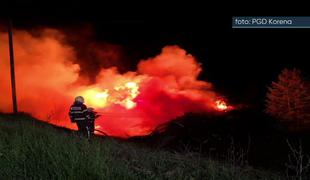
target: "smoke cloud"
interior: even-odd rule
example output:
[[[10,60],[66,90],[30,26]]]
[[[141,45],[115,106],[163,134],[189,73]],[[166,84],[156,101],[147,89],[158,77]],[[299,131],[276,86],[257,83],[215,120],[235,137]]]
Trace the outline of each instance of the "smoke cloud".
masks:
[[[206,113],[217,110],[215,102],[219,96],[212,89],[211,83],[197,79],[202,68],[194,57],[178,46],[165,46],[159,55],[140,61],[135,72],[131,71],[124,73],[119,73],[118,69],[107,62],[109,58],[121,59],[121,49],[106,45],[102,50],[96,43],[92,43],[93,51],[101,60],[94,60],[85,55],[83,60],[79,59],[79,54],[74,46],[67,43],[65,34],[55,29],[44,29],[36,36],[26,31],[14,30],[14,42],[17,95],[19,111],[27,112],[35,117],[47,122],[72,129],[76,129],[76,125],[70,122],[68,115],[69,108],[75,96],[80,95],[84,96],[87,105],[93,107],[103,115],[96,122],[96,129],[100,130],[111,136],[126,138],[134,136],[141,136],[151,134],[158,126],[168,123],[178,117],[190,112]],[[11,112],[11,97],[8,38],[6,33],[0,32],[0,112]],[[87,75],[92,69],[83,68],[87,63],[94,64],[99,67],[95,74],[95,79],[91,83],[82,79],[88,79]]]

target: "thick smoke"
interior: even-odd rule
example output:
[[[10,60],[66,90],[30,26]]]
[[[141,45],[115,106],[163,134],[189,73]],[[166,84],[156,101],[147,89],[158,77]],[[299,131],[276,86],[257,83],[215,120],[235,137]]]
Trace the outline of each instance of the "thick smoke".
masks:
[[[189,112],[206,112],[215,110],[216,93],[212,91],[212,85],[208,82],[197,80],[198,75],[202,70],[196,59],[178,46],[165,46],[159,55],[142,61],[138,64],[136,72],[119,73],[116,67],[102,68],[97,75],[94,83],[82,83],[81,79],[86,78],[79,62],[76,50],[71,46],[65,43],[65,34],[53,29],[44,29],[39,36],[34,36],[25,31],[14,31],[14,45],[16,64],[16,75],[17,95],[19,110],[30,114],[42,120],[61,126],[76,129],[75,124],[71,124],[67,114],[70,105],[76,95],[84,95],[87,105],[95,107],[103,116],[96,121],[96,128],[112,136],[125,137],[148,135],[158,127]],[[6,33],[0,33],[0,112],[11,112],[11,94],[10,81],[8,39]],[[102,63],[101,67],[107,67],[103,58],[101,63],[96,60],[95,64]],[[96,53],[106,54],[102,51],[101,53],[96,46]],[[90,64],[93,59],[87,59]]]
[[[65,112],[60,109],[67,109],[66,106],[69,105],[72,98],[69,87],[73,83],[78,79],[79,65],[71,63],[75,60],[75,53],[72,47],[65,45],[61,43],[62,34],[55,30],[45,29],[38,38],[25,31],[15,31],[14,36],[15,68],[18,104],[19,110],[25,112],[27,112],[40,119],[49,121],[53,117],[56,121],[63,119]],[[0,33],[0,90],[0,110],[4,112],[11,112],[11,99],[10,76],[9,59],[8,38],[7,33]]]

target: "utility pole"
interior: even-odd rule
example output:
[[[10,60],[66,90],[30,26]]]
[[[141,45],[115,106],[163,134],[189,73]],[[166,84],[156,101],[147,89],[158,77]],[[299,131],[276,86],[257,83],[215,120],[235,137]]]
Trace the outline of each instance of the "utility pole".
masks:
[[[16,91],[15,74],[14,56],[13,41],[12,23],[10,18],[8,18],[8,32],[9,44],[10,62],[11,81],[12,94],[13,108],[13,113],[16,114],[18,112],[17,105]]]

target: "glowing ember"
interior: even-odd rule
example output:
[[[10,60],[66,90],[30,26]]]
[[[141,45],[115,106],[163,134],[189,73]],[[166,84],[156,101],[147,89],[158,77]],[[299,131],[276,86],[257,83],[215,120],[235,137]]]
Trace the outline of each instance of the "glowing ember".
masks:
[[[225,101],[221,100],[217,100],[216,102],[215,100],[216,107],[218,110],[225,111],[229,108],[228,107]]]

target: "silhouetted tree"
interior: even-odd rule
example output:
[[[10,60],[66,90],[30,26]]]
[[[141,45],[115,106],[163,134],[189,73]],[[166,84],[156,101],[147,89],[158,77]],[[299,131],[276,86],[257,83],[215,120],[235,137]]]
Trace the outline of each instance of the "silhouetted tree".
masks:
[[[305,123],[310,122],[310,93],[309,82],[303,79],[299,70],[295,69],[291,70],[285,69],[279,74],[277,82],[273,82],[269,88],[268,86],[267,101],[266,112],[271,115],[286,121],[290,121],[295,124],[299,127],[299,125]]]

